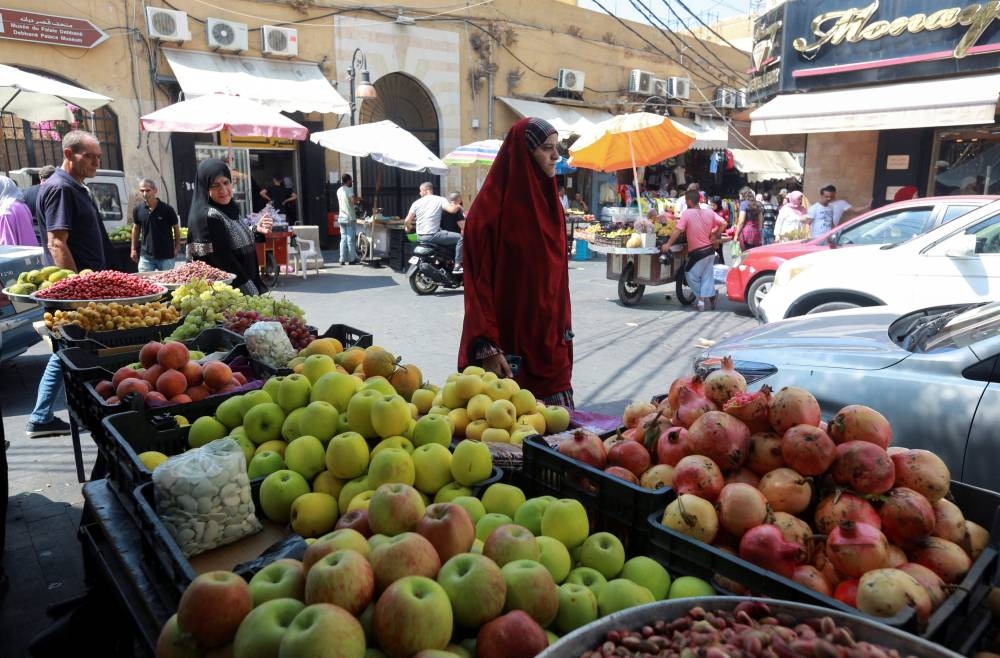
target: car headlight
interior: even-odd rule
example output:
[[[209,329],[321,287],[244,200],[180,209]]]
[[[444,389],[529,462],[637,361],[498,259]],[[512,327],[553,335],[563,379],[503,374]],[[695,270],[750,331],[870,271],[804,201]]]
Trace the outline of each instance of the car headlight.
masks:
[[[780,265],[775,275],[774,285],[787,285],[794,278],[811,267],[811,263],[796,263],[793,259]]]

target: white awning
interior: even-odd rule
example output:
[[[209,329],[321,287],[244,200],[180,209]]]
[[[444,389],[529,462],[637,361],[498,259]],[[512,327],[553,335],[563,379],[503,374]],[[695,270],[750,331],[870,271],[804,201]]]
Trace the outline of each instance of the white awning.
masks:
[[[812,92],[779,96],[750,113],[752,135],[792,134],[912,128],[994,123],[1000,91],[1000,73],[956,78],[941,78],[927,81],[903,83],[832,91]]]
[[[733,156],[735,168],[746,175],[749,182],[758,182],[772,180],[780,180],[794,177],[799,178],[803,175],[803,170],[796,157],[787,151],[750,150],[746,149],[729,149]]]
[[[580,134],[602,121],[612,118],[612,114],[606,111],[597,109],[564,105],[504,97],[497,97],[521,117],[538,117],[544,119],[553,125],[559,133],[560,138],[565,138],[572,134]]]
[[[226,93],[245,97],[282,112],[313,112],[343,114],[349,113],[349,104],[329,82],[316,63],[235,56],[164,48],[163,52],[186,97],[190,98],[216,93]]]
[[[672,118],[673,122],[688,129],[696,134],[696,140],[689,148],[689,150],[713,150],[727,148],[728,144],[729,131],[727,122],[710,117],[698,117],[694,119],[682,118]]]

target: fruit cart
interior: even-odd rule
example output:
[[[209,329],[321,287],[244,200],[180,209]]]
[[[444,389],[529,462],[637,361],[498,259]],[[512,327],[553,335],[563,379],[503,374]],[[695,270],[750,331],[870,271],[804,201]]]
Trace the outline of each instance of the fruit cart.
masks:
[[[266,234],[264,241],[256,243],[257,259],[261,272],[261,278],[267,287],[274,287],[277,283],[279,274],[288,264],[288,240],[295,234],[290,231],[273,231]]]
[[[630,248],[615,246],[607,246],[596,242],[590,245],[590,249],[599,253],[605,253],[607,258],[606,279],[618,280],[618,295],[622,305],[631,306],[638,304],[641,300],[647,285],[651,286],[674,283],[678,301],[685,306],[694,303],[695,296],[687,284],[684,274],[685,250],[672,252],[666,262],[661,261],[659,248],[653,247]]]

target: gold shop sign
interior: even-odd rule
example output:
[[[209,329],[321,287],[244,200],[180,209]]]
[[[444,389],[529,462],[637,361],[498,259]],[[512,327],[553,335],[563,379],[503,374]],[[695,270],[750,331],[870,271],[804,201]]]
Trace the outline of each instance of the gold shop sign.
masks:
[[[928,13],[920,13],[888,20],[870,21],[879,7],[879,0],[875,0],[866,7],[826,12],[815,17],[811,24],[812,34],[818,38],[811,43],[801,36],[791,43],[794,49],[809,59],[813,59],[824,45],[839,45],[845,42],[855,43],[943,29],[959,26],[968,28],[954,49],[954,58],[962,59],[995,20],[1000,19],[1000,0],[991,0],[962,7],[947,8]]]
[[[294,140],[284,138],[257,136],[239,136],[233,135],[227,130],[221,130],[219,133],[219,146],[251,148],[252,149],[271,149],[292,150],[296,148],[297,142]]]

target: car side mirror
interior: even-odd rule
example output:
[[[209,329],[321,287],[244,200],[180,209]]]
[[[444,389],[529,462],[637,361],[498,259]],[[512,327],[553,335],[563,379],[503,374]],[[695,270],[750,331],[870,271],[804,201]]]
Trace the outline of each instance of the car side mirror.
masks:
[[[838,233],[834,233],[828,236],[826,240],[827,244],[832,248],[837,248],[839,245],[839,231]]]
[[[962,234],[950,237],[943,245],[945,255],[950,258],[956,258],[960,259],[973,258],[976,256],[976,236],[973,234]]]

